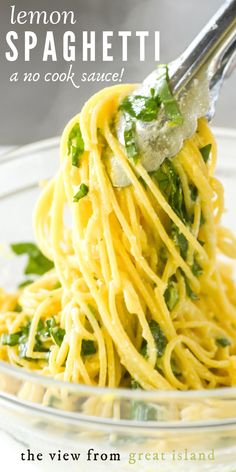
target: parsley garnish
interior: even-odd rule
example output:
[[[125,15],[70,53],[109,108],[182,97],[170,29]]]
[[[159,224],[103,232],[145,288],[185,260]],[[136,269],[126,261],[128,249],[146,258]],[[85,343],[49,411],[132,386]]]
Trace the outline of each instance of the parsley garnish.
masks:
[[[178,104],[173,95],[171,89],[167,65],[159,65],[157,69],[157,74],[155,87],[150,89],[150,93],[148,96],[136,95],[126,97],[120,104],[119,109],[124,113],[133,119],[136,119],[145,122],[149,122],[155,120],[162,104],[169,124],[173,126],[182,124],[183,120]]]
[[[164,165],[161,166],[161,167],[151,173],[151,176],[154,177],[154,178],[160,189],[166,196],[169,196],[170,192],[171,180],[169,176],[165,171]]]
[[[131,389],[142,389],[141,385],[134,379],[131,379]]]
[[[175,283],[173,281],[169,281],[167,289],[165,291],[164,295],[165,301],[167,306],[170,311],[173,310],[179,299],[179,295],[178,290]]]
[[[147,189],[147,185],[145,181],[142,176],[139,176],[138,179],[139,181],[145,189],[146,190]]]
[[[187,255],[188,247],[188,242],[186,238],[179,230],[177,226],[173,223],[172,224],[172,228],[171,232],[173,240],[176,246],[179,247],[180,253],[183,259],[186,259]]]
[[[131,405],[131,418],[136,420],[137,421],[155,421],[158,419],[157,416],[157,409],[143,402],[134,400]]]
[[[172,371],[175,376],[176,377],[178,378],[179,377],[183,374],[182,373],[177,363],[173,357],[171,360],[171,367]]]
[[[203,147],[202,147],[199,149],[203,158],[204,162],[207,163],[209,159],[212,146],[212,144],[210,143],[208,144]]]
[[[125,98],[120,105],[119,109],[127,113],[134,118],[135,118],[144,122],[150,122],[157,118],[157,114],[160,108],[160,101],[158,96],[144,96],[138,95],[132,96],[132,95]]]
[[[22,313],[22,306],[17,303],[15,307],[14,308],[14,312],[20,313],[21,311]]]
[[[202,268],[194,256],[194,259],[192,267],[192,271],[194,275],[198,277],[203,273],[203,269]]]
[[[62,343],[65,335],[65,330],[57,326],[55,326],[49,330],[51,336],[55,342],[58,346],[61,346]]]
[[[192,184],[189,185],[189,186],[191,198],[194,202],[197,200],[198,192],[198,190],[196,186]]]
[[[45,257],[38,247],[33,243],[15,243],[10,245],[13,252],[17,255],[22,255],[27,254],[28,258],[27,264],[24,271],[25,274],[31,274],[42,275],[50,270],[54,267],[54,263]],[[26,281],[23,283],[26,284]],[[28,284],[28,280],[27,283]]]
[[[82,340],[81,352],[82,353],[80,354],[85,356],[95,354],[97,351],[95,346],[94,341],[90,340]]]
[[[61,347],[65,334],[65,330],[60,327],[56,322],[55,318],[53,317],[46,320],[47,321],[40,320],[37,327],[35,338],[34,352],[39,352],[50,353],[50,348],[54,343]],[[16,333],[11,334],[3,333],[0,339],[0,344],[4,345],[13,346],[18,346],[19,352],[19,356],[22,358],[27,358],[26,353],[27,353],[29,333],[30,331],[31,322],[29,322],[21,328],[21,330]]]
[[[203,213],[201,210],[200,222],[200,226],[203,226],[201,225],[205,224],[205,218]]]
[[[152,335],[154,339],[158,357],[162,357],[164,353],[167,343],[168,342],[166,337],[161,329],[159,324],[154,320],[150,320],[152,321],[149,324],[149,325]],[[147,355],[147,344],[146,340],[144,340],[141,349],[141,353],[145,358]]]
[[[86,184],[82,183],[81,182],[79,189],[79,191],[75,194],[73,198],[73,202],[77,202],[81,199],[85,197],[88,193],[89,192],[89,188]]]
[[[155,320],[152,320],[149,325],[151,332],[155,341],[157,352],[158,357],[162,357],[164,353],[167,343],[167,339],[159,325]]]
[[[31,279],[26,279],[26,280],[22,282],[19,284],[18,283],[18,288],[23,288],[33,283],[35,281]]]
[[[159,250],[159,258],[161,262],[166,263],[168,259],[168,251],[166,247],[167,246],[161,246]]]
[[[129,159],[133,159],[134,163],[137,163],[138,159],[138,151],[135,139],[135,135],[136,127],[134,122],[130,119],[126,119],[126,124],[124,132],[124,139],[127,155]]]
[[[185,281],[186,293],[188,297],[192,300],[195,300],[193,301],[199,300],[199,299],[198,295],[194,292],[193,291],[188,282],[185,276]]]
[[[53,286],[52,290],[56,290],[62,287],[61,282],[59,281]]]
[[[68,153],[71,157],[73,166],[79,167],[79,159],[82,154],[83,154],[84,150],[84,143],[81,132],[80,127],[78,123],[76,123],[72,129],[69,134],[68,141]]]
[[[163,105],[167,119],[168,119],[169,125],[173,126],[177,125],[181,125],[183,122],[183,118],[179,108],[178,104],[173,95],[170,87],[170,83],[168,69],[168,65],[159,65],[158,68],[157,83],[156,81],[155,92],[159,97],[160,101]]]
[[[10,347],[15,346],[19,344],[19,340],[21,335],[21,332],[18,332],[10,334],[5,333],[1,335],[1,338],[0,343],[3,345],[12,346]]]
[[[170,159],[165,159],[165,160],[159,169],[150,173],[151,176],[154,180],[165,197],[169,204],[173,210],[181,220],[185,223],[190,221],[186,208],[184,200],[183,191],[180,179]]]
[[[138,150],[136,140],[135,138],[136,130],[135,120],[139,120],[143,122],[150,122],[156,119],[162,104],[167,118],[170,125],[178,125],[182,124],[183,120],[178,104],[173,95],[170,86],[168,71],[168,67],[166,65],[162,65],[158,66],[158,70],[155,87],[150,89],[150,92],[148,96],[138,95],[132,95],[124,98],[119,107],[119,110],[123,111],[126,123],[124,133],[124,138],[125,146],[128,158],[133,159],[136,164],[138,160]]]
[[[220,346],[224,348],[231,345],[231,341],[230,343],[229,339],[223,337],[221,338],[216,338],[216,343]]]

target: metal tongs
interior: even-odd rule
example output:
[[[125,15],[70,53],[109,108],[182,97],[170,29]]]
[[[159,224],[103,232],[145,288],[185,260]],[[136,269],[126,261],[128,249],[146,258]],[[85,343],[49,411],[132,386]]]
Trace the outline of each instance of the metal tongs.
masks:
[[[236,0],[227,0],[221,7],[187,48],[182,55],[168,65],[171,89],[178,101],[182,96],[186,96],[194,83],[200,83],[199,91],[204,89],[203,95],[194,101],[197,108],[204,94],[209,96],[204,112],[200,107],[197,114],[190,117],[192,121],[192,127],[186,126],[187,120],[185,126],[168,128],[165,124],[160,126],[157,119],[150,123],[137,122],[136,129],[136,139],[142,163],[148,171],[156,170],[166,157],[172,157],[181,149],[183,141],[193,134],[196,129],[198,117],[206,115],[209,121],[213,116],[215,109],[215,103],[219,95],[224,79],[230,75],[236,65]],[[114,157],[113,162],[111,177],[114,186],[125,187],[130,183]],[[152,87],[155,87],[156,71],[153,71],[133,94],[147,95]],[[120,116],[117,127],[119,140],[123,145],[124,125],[124,119]],[[201,82],[203,75],[205,79]]]
[[[208,71],[209,87],[213,104],[217,99],[224,79],[228,77],[236,66],[236,0],[227,0],[210,20],[179,58],[172,63],[171,72],[171,80],[172,90],[174,94],[178,94],[200,70],[203,66]],[[212,106],[210,117],[212,117],[214,110],[214,106]]]

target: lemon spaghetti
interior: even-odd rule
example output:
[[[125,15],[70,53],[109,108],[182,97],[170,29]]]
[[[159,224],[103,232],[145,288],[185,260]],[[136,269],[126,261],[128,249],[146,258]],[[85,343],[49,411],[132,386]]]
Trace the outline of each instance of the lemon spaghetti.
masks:
[[[61,158],[59,171],[44,188],[35,208],[34,226],[37,243],[45,258],[53,263],[44,274],[28,285],[11,294],[0,292],[0,330],[1,334],[0,358],[11,363],[58,379],[90,385],[152,389],[197,389],[236,385],[236,296],[232,267],[227,258],[236,258],[236,240],[229,230],[219,224],[224,207],[223,188],[214,175],[216,160],[216,145],[205,119],[200,118],[196,133],[185,142],[180,152],[173,159],[166,159],[158,170],[148,173],[140,161],[127,158],[127,150],[119,141],[114,130],[113,118],[122,101],[135,89],[135,85],[119,85],[101,91],[92,97],[66,127],[61,140]],[[126,188],[116,188],[112,185],[107,166],[107,150],[116,156],[130,183]]]

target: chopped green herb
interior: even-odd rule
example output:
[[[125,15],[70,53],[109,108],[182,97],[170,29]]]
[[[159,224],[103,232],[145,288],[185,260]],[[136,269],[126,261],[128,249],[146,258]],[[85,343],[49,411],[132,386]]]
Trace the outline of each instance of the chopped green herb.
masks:
[[[22,282],[18,285],[18,288],[23,288],[33,283],[35,281],[31,279],[28,279]]]
[[[190,222],[190,218],[187,212],[184,200],[183,191],[181,183],[179,176],[176,171],[171,160],[166,158],[164,162],[159,169],[150,173],[151,176],[154,180],[170,205],[174,211],[184,223]]]
[[[111,119],[109,124],[109,128],[113,136],[117,137],[117,114],[115,113]],[[98,139],[100,144],[103,144],[104,147],[107,147],[107,143],[104,137],[101,132],[101,130],[100,129],[98,133],[97,131]],[[103,143],[100,142],[101,139]]]
[[[161,261],[161,262],[166,263],[166,262],[168,258],[168,251],[166,247],[165,246],[161,246],[159,250],[159,257]]]
[[[78,123],[76,123],[72,129],[69,134],[68,141],[68,153],[71,157],[73,166],[79,167],[79,159],[82,154],[83,154],[84,150],[84,143],[81,132],[80,127]]]
[[[46,325],[49,330],[52,328],[53,328],[57,325],[56,321],[54,317],[50,318],[46,320]]]
[[[108,146],[106,141],[100,129],[98,127],[97,132],[97,141],[100,148],[101,154],[101,159],[106,161],[107,160],[107,156]],[[115,125],[117,119],[113,118],[110,123],[110,125],[109,127],[112,134],[117,138]]]
[[[95,346],[94,341],[90,340],[82,340],[81,353],[81,354],[85,356],[95,354],[97,351]]]
[[[186,259],[187,255],[188,247],[188,242],[184,235],[181,233],[180,232],[177,226],[173,223],[172,224],[172,230],[171,232],[173,240],[176,246],[179,247],[181,256],[184,258],[182,259]]]
[[[162,357],[163,355],[168,341],[164,334],[159,325],[155,320],[151,320],[149,324],[150,329],[155,342],[158,357]],[[141,349],[141,353],[145,358],[147,355],[147,344],[146,340],[144,340]]]
[[[157,409],[143,402],[134,400],[131,405],[131,418],[136,420],[137,421],[155,421],[158,419],[157,416]]]
[[[139,181],[143,186],[146,190],[147,189],[147,185],[145,181],[142,176],[141,177],[140,175],[138,179]]]
[[[202,268],[194,256],[194,259],[192,267],[192,271],[194,275],[198,277],[203,273],[203,269]]]
[[[7,334],[5,333],[1,335],[1,339],[0,343],[3,345],[12,346],[10,347],[18,345],[21,334],[21,332],[16,332],[18,333]]]
[[[36,341],[34,347],[34,352],[49,353],[49,348],[45,346],[41,340],[40,340],[38,336],[36,336],[35,341]]]
[[[204,162],[207,163],[209,159],[212,146],[212,144],[210,143],[208,144],[203,147],[202,147],[199,149],[203,158]]]
[[[194,292],[193,291],[190,286],[185,276],[185,280],[186,292],[187,296],[192,300],[199,300],[199,299],[198,295]]]
[[[194,202],[197,200],[198,193],[198,190],[196,186],[192,184],[189,185],[191,198]]]
[[[162,164],[162,166],[157,169],[157,170],[152,172],[151,175],[152,176],[153,176],[156,181],[157,182],[160,189],[163,193],[167,193],[169,188],[170,183],[171,185],[169,174],[164,171],[164,167]]]
[[[31,274],[42,275],[50,270],[54,267],[54,263],[45,257],[38,247],[33,243],[15,243],[10,245],[13,252],[17,255],[22,255],[27,254],[28,258],[27,264],[24,271],[25,274]]]
[[[158,323],[154,320],[152,320],[149,325],[150,327],[151,332],[154,338],[157,350],[157,353],[159,357],[163,356],[167,343],[167,339],[160,327]]]
[[[79,191],[75,194],[73,198],[73,202],[77,202],[81,199],[85,197],[88,193],[89,192],[89,188],[86,184],[82,183],[81,182],[79,189]]]
[[[55,343],[59,346],[61,345],[65,335],[65,330],[58,326],[54,317],[53,317],[46,320],[47,321],[39,320],[38,324],[35,337],[34,352],[50,353],[50,347]],[[31,323],[32,322],[28,322],[25,326],[23,326],[19,332],[12,334],[3,334],[0,343],[3,345],[7,345],[14,346],[18,345],[19,357],[25,359],[30,360],[27,356],[28,341]]]
[[[56,290],[62,287],[61,283],[59,281],[53,286],[53,290]]]
[[[21,328],[22,335],[27,336],[28,336],[31,324],[31,321],[28,321],[26,325]]]
[[[93,305],[89,304],[88,303],[88,307],[90,311],[95,317],[96,319],[98,314],[96,309]]]
[[[175,359],[172,358],[171,361],[171,367],[172,371],[175,376],[176,377],[178,378],[179,377],[183,374],[182,373],[175,360]]]
[[[55,327],[57,326],[50,328],[50,333],[53,339],[58,346],[61,346],[62,343],[65,335],[65,330],[59,327]]]
[[[170,126],[181,125],[183,122],[183,117],[181,113],[177,102],[175,99],[173,94],[171,90],[168,70],[168,66],[163,64],[164,65],[159,65],[157,69],[158,71],[155,88],[155,94],[159,97],[160,101],[163,105],[165,112],[167,118]]]
[[[134,379],[131,379],[131,389],[142,389],[141,385]]]
[[[22,327],[20,332],[18,332],[18,339],[16,345],[18,345],[19,355],[20,358],[26,358],[26,354],[28,345],[27,344],[30,326],[30,323],[27,323],[27,325],[23,327]]]
[[[134,118],[135,118],[144,122],[150,122],[157,118],[157,114],[160,108],[160,101],[158,96],[155,97],[154,95],[150,96],[144,96],[138,95],[132,96],[132,95],[125,98],[120,105],[119,109],[127,113]]]
[[[133,159],[134,163],[137,163],[138,159],[138,152],[136,144],[135,137],[136,127],[134,122],[130,119],[126,119],[126,124],[124,132],[124,139],[127,155],[129,159]]]
[[[164,295],[165,301],[167,306],[170,311],[175,307],[179,299],[179,295],[178,290],[175,283],[172,281],[170,281],[166,290],[165,291]]]
[[[18,302],[14,308],[14,312],[20,313],[21,311],[22,313],[22,308],[20,304],[19,306]]]
[[[38,323],[37,330],[37,331],[41,331],[44,327],[44,324],[42,320],[40,319]]]
[[[61,401],[62,400],[54,395],[51,395],[48,401],[48,405],[49,407],[53,407],[58,406],[58,403],[59,405]]]
[[[143,340],[143,342],[140,350],[140,354],[145,358],[147,358],[147,344],[146,340]]]
[[[223,337],[221,338],[216,338],[216,343],[220,346],[224,348],[231,345],[231,343],[229,339]]]
[[[201,210],[200,222],[200,226],[201,226],[206,223],[204,222],[206,221],[202,211]]]
[[[173,95],[171,90],[167,64],[158,66],[155,87],[150,89],[150,93],[148,96],[136,95],[132,95],[125,98],[120,105],[119,109],[126,115],[135,119],[145,122],[149,122],[155,120],[162,104],[169,124],[173,126],[182,124],[183,120],[178,104]]]

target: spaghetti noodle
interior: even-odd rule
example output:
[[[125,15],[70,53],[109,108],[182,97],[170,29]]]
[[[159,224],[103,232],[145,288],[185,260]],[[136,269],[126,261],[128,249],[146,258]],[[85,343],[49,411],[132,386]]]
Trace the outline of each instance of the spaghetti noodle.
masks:
[[[196,133],[185,142],[180,152],[173,159],[166,159],[158,170],[149,174],[139,160],[128,159],[125,147],[118,141],[113,124],[114,114],[123,99],[136,88],[132,85],[118,85],[97,93],[85,105],[81,112],[70,121],[62,135],[60,167],[56,175],[45,187],[36,205],[34,217],[34,227],[37,242],[42,254],[56,265],[29,285],[12,294],[0,293],[0,332],[2,336],[0,359],[63,380],[101,386],[152,389],[197,389],[236,385],[236,295],[231,264],[221,254],[231,258],[236,258],[236,240],[229,230],[219,224],[224,209],[223,188],[214,175],[216,159],[216,145],[205,119],[200,118]],[[107,165],[107,149],[114,155],[131,183],[126,188],[113,188]]]

